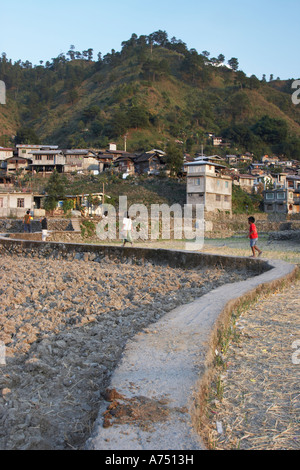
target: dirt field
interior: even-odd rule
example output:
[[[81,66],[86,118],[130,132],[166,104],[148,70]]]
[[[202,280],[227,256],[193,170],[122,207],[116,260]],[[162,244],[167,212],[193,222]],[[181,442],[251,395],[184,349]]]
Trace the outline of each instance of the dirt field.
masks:
[[[300,401],[299,390],[300,368],[300,323],[299,319],[300,295],[300,281],[296,280],[288,286],[269,295],[261,295],[255,304],[244,310],[233,326],[233,335],[230,343],[222,351],[221,363],[217,369],[207,408],[207,420],[202,429],[208,448],[227,450],[233,449],[254,450],[300,450]]]
[[[124,345],[130,337],[180,304],[189,302],[220,284],[237,281],[246,277],[244,272],[229,273],[219,269],[195,270],[174,269],[157,266],[148,263],[142,266],[131,265],[129,261],[121,265],[109,260],[100,263],[3,256],[0,260],[0,292],[1,296],[0,317],[0,345],[5,345],[5,363],[0,366],[0,450],[51,449],[81,449],[90,435],[97,412],[112,373],[120,358]]]

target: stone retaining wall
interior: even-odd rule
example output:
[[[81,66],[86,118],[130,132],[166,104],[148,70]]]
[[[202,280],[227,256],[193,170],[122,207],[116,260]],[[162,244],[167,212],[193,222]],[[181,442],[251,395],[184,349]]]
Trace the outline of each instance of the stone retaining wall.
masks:
[[[31,240],[17,240],[1,237],[0,240],[0,254],[5,254],[21,256],[74,260],[73,259],[88,261],[101,262],[104,258],[117,260],[121,262],[129,262],[133,264],[142,264],[148,262],[161,265],[167,265],[171,267],[184,267],[189,268],[213,266],[233,270],[247,270],[250,275],[257,275],[269,270],[271,268],[265,260],[240,257],[226,256],[195,252],[160,249],[143,248],[101,245],[96,245],[69,243],[43,242]]]
[[[22,233],[24,230],[23,221],[20,219],[0,219],[0,233]],[[68,230],[72,230],[71,219],[66,219],[61,218],[57,219],[48,218],[48,224],[49,230],[56,230],[61,231]],[[32,224],[32,232],[41,232],[41,224],[39,220],[33,220]]]
[[[278,231],[269,233],[269,237],[268,237],[270,241],[273,240],[284,240],[296,242],[300,243],[300,230],[281,230],[283,231]]]
[[[224,238],[229,237],[237,233],[247,233],[248,229],[247,214],[238,215],[240,216],[235,215],[230,218],[222,213],[217,216],[207,215],[205,235],[206,238]],[[266,233],[287,230],[300,230],[300,220],[279,220],[268,218],[267,214],[262,213],[260,214],[254,214],[259,233]],[[70,232],[74,231],[71,219],[64,219],[48,218],[48,228],[51,233],[49,241],[74,241],[79,242],[83,241],[80,234],[70,237],[62,232]],[[0,219],[0,233],[14,233],[16,234],[24,232],[22,220],[10,219]],[[41,225],[38,219],[32,222],[32,233],[41,232]],[[42,236],[36,236],[32,238],[39,241]],[[170,237],[173,238],[172,223],[171,225]],[[91,242],[97,242],[96,236],[95,239],[91,238]],[[78,221],[80,226],[82,221],[79,217]]]

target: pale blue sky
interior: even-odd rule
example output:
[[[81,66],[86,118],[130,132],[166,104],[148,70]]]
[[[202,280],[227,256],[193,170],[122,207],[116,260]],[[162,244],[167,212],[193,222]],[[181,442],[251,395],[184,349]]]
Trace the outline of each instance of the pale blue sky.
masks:
[[[132,33],[139,35],[147,35],[160,29],[167,32],[170,39],[174,36],[187,44],[188,49],[194,48],[199,52],[206,50],[211,53],[211,57],[224,53],[226,61],[232,57],[238,57],[240,68],[249,76],[254,73],[260,79],[264,73],[269,80],[270,73],[283,79],[300,77],[300,69],[297,57],[300,40],[299,18],[300,0],[253,0],[249,2],[233,0],[222,1],[184,0],[152,0],[147,2],[139,0],[13,0],[0,0],[0,17],[1,21],[0,40],[0,53],[5,51],[12,60],[29,60],[35,65],[41,60],[46,61],[68,51],[71,44],[75,45],[76,50],[82,51],[92,47],[95,59],[99,51],[104,55],[112,49],[121,50],[121,42],[130,38]]]

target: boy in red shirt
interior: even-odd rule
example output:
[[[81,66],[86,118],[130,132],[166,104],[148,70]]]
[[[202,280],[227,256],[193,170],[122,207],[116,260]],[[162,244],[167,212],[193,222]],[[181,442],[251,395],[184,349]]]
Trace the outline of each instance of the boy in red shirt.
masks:
[[[255,218],[251,216],[251,217],[248,218],[249,228],[249,230],[250,246],[253,254],[252,257],[255,257],[255,250],[258,251],[258,256],[261,256],[262,252],[256,245],[257,244],[258,236],[257,230],[255,224],[254,225],[255,219]]]

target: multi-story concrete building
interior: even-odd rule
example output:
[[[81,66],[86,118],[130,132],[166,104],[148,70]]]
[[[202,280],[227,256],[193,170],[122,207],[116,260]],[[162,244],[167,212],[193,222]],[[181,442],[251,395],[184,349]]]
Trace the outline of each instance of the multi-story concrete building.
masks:
[[[31,155],[29,155],[30,152],[34,150],[38,150],[42,148],[42,146],[41,145],[27,144],[17,144],[16,147],[18,154],[19,157],[31,158]]]
[[[65,157],[62,150],[46,148],[41,148],[37,150],[30,150],[28,153],[28,157],[32,159],[32,164],[30,164],[30,170],[38,172],[53,172],[55,168],[60,173],[62,172],[65,164]]]
[[[231,213],[232,209],[232,178],[228,175],[223,175],[221,171],[224,167],[221,165],[213,163],[208,160],[190,162],[185,164],[185,169],[187,177],[187,204],[195,205],[198,204],[203,204],[205,212],[211,212],[219,210],[222,211],[227,211]]]
[[[268,213],[273,213],[275,212],[287,214],[296,214],[300,213],[300,176],[293,175],[279,174],[274,184],[275,188],[264,191],[264,211]]]

